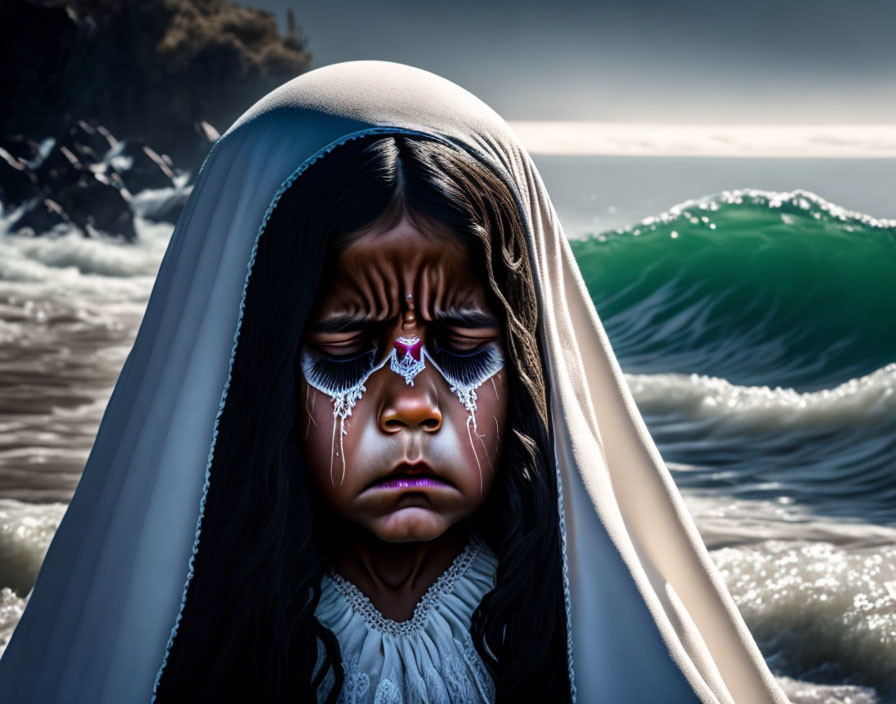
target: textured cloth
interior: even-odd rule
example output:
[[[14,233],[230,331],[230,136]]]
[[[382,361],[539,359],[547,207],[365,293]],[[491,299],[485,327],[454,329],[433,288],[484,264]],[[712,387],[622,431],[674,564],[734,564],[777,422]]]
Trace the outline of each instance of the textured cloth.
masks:
[[[346,678],[338,701],[342,704],[403,704],[413,702],[430,702],[434,704],[469,704],[494,701],[494,684],[473,644],[470,634],[471,619],[483,596],[493,588],[497,561],[493,553],[482,543],[472,543],[454,560],[452,564],[425,593],[415,609],[411,619],[400,622],[385,618],[357,587],[333,572],[323,579],[321,597],[316,613],[318,620],[337,635]],[[321,688],[321,701],[329,689]]]
[[[539,309],[538,337],[548,383],[553,448],[560,499],[558,520],[565,539],[564,568],[571,698],[584,702],[685,702],[762,704],[786,702],[725,586],[640,415],[534,163],[508,125],[483,102],[459,86],[425,71],[391,62],[361,61],[324,66],[284,84],[249,109],[217,142],[205,162],[167,248],[137,336],[114,389],[80,483],[51,544],[27,607],[0,662],[0,702],[45,704],[80,701],[96,704],[123,704],[151,700],[175,639],[198,551],[220,415],[225,405],[255,253],[271,213],[286,188],[299,187],[308,166],[351,139],[374,134],[414,134],[459,148],[503,179],[514,195],[526,232]]]

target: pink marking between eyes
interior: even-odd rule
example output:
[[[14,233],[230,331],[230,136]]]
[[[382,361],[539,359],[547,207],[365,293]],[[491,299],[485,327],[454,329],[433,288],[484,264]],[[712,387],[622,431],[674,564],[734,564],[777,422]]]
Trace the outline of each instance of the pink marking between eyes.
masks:
[[[422,340],[416,336],[407,337],[401,336],[396,339],[394,343],[394,348],[400,353],[411,356],[416,361],[420,361],[421,357],[421,352],[423,344]]]

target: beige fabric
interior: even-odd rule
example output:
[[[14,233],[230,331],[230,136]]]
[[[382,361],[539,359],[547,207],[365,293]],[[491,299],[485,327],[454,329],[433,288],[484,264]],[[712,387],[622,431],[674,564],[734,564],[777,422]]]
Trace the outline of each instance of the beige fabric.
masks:
[[[572,666],[579,702],[786,702],[725,588],[639,415],[534,165],[504,121],[478,99],[452,83],[424,71],[398,64],[370,61],[332,65],[301,76],[261,99],[221,138],[206,161],[167,250],[137,338],[111,398],[79,487],[51,546],[27,608],[0,663],[0,700],[20,702],[135,702],[149,699],[176,630],[197,545],[197,527],[211,476],[207,476],[241,322],[243,296],[257,241],[280,192],[310,163],[353,136],[375,132],[417,132],[458,145],[496,170],[514,190],[527,223],[541,309],[541,338],[551,391],[550,408],[567,535]]]

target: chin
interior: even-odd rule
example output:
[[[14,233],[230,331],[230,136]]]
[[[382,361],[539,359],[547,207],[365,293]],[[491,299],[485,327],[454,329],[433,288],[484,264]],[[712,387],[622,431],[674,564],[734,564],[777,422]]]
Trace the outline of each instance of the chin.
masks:
[[[417,507],[409,507],[395,510],[391,513],[376,520],[369,531],[379,539],[385,542],[395,543],[406,542],[423,542],[438,539],[452,524],[445,517],[429,509]]]

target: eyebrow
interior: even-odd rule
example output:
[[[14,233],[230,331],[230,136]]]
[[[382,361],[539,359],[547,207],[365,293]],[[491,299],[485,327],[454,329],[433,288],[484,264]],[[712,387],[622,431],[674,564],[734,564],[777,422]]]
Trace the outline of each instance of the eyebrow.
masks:
[[[373,318],[365,316],[337,316],[314,323],[308,326],[308,332],[319,333],[356,332],[365,330],[373,324],[380,322]]]
[[[434,321],[444,324],[460,327],[477,328],[487,328],[496,327],[500,324],[495,317],[482,311],[476,310],[449,310],[442,312],[436,313],[434,317]]]

